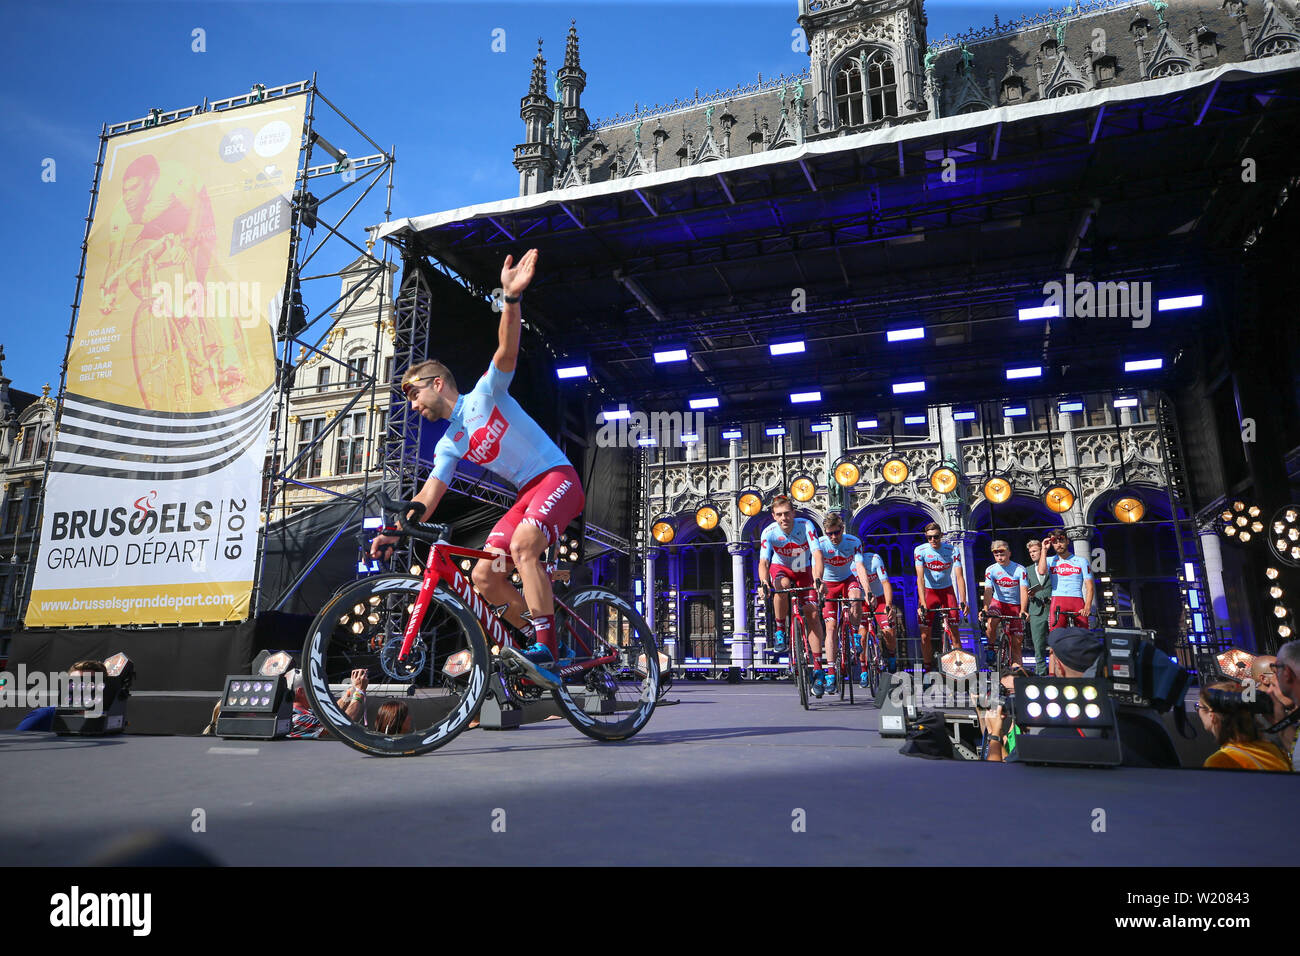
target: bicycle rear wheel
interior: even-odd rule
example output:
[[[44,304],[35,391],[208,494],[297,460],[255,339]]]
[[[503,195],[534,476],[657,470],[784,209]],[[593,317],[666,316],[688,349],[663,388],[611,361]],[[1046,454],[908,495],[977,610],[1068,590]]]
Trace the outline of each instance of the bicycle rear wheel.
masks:
[[[562,655],[571,654],[574,659],[559,670],[565,684],[551,693],[565,717],[577,730],[598,741],[622,741],[636,734],[648,722],[661,695],[661,660],[654,637],[644,620],[627,601],[614,592],[601,587],[583,587],[564,596],[564,607],[557,603],[556,632]],[[613,659],[584,669],[583,664],[606,658]]]
[[[468,725],[480,707],[487,688],[491,661],[480,623],[452,592],[441,586],[434,591],[407,661],[397,660],[422,579],[402,574],[381,574],[364,579],[340,590],[327,604],[310,627],[302,658],[304,686],[310,707],[334,735],[361,752],[383,756],[403,756],[427,753],[447,743]],[[356,669],[365,669],[369,683],[362,712],[352,721],[336,702]],[[388,711],[406,709],[411,729],[403,733],[400,720],[393,734],[375,729],[381,706],[393,701]]]

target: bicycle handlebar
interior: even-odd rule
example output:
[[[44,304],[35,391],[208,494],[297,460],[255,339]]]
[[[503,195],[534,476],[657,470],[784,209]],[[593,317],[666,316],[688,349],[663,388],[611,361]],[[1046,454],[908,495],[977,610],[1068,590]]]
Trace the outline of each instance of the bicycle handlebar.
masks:
[[[426,508],[422,503],[413,500],[401,501],[391,498],[384,492],[379,492],[375,497],[383,510],[395,513],[398,527],[394,530],[386,529],[382,533],[404,535],[436,542],[449,537],[451,530],[451,525],[443,523],[425,523],[412,516],[423,517]]]

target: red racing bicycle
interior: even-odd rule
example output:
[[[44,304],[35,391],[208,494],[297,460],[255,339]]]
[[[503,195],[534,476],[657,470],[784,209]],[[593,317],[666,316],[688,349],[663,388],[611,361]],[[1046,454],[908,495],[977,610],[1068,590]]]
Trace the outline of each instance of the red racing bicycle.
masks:
[[[312,709],[336,736],[358,750],[374,755],[393,756],[425,754],[451,741],[473,721],[491,684],[499,698],[521,706],[547,692],[528,678],[518,663],[498,652],[507,645],[520,648],[525,637],[480,596],[453,559],[509,560],[508,556],[448,544],[449,525],[410,521],[409,514],[423,514],[423,505],[382,498],[384,509],[398,513],[398,529],[383,532],[429,542],[430,549],[424,572],[376,574],[342,588],[326,605],[310,627],[303,653],[304,686]],[[650,719],[660,692],[660,658],[652,633],[640,614],[620,595],[602,587],[580,587],[556,597],[556,633],[562,655],[556,666],[563,683],[550,692],[561,712],[581,733],[600,741],[624,740],[636,734]],[[335,702],[357,668],[365,668],[369,682],[365,704],[356,721],[350,720]]]

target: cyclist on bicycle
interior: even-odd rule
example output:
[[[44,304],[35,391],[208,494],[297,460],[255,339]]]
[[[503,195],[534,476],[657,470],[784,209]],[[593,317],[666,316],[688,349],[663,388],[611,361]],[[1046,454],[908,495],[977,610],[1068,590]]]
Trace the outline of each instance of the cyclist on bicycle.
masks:
[[[1010,655],[1013,666],[1018,666],[1022,663],[1023,619],[1027,618],[1028,596],[1026,568],[1011,560],[1010,546],[1004,539],[992,542],[992,554],[995,562],[986,569],[984,580],[984,607],[987,612],[1017,619],[1013,621],[1005,622],[1010,646]],[[998,621],[991,617],[986,620],[985,630],[990,655],[996,654],[995,644]],[[990,664],[994,662],[994,657],[990,656]]]
[[[1039,576],[1051,575],[1052,595],[1049,613],[1050,628],[1074,626],[1085,628],[1089,627],[1089,616],[1094,596],[1094,582],[1088,560],[1084,557],[1070,554],[1070,543],[1064,531],[1059,530],[1043,540],[1038,562]],[[1048,555],[1054,548],[1055,554]]]
[[[847,606],[849,623],[856,629],[860,623],[863,590],[854,576],[855,563],[860,558],[861,540],[856,536],[845,532],[843,519],[839,514],[831,513],[825,518],[824,525],[826,533],[818,538],[812,551],[814,580],[825,601],[822,615],[826,625],[826,674],[824,682],[824,691],[832,694],[836,691],[837,669],[836,641],[838,636],[839,605],[835,601],[848,598],[854,602]]]
[[[518,662],[532,680],[548,688],[560,686],[560,679],[551,669],[558,656],[554,631],[554,603],[551,582],[542,561],[543,554],[581,512],[586,500],[578,475],[561,450],[507,392],[518,361],[521,321],[520,297],[533,277],[539,254],[532,248],[516,263],[507,255],[500,275],[504,297],[498,347],[487,370],[469,393],[461,394],[450,371],[442,363],[428,359],[410,367],[403,376],[401,386],[413,409],[429,422],[448,420],[446,431],[436,445],[434,469],[415,499],[426,507],[425,520],[436,510],[461,458],[488,469],[514,483],[519,490],[519,498],[488,535],[484,550],[512,558],[523,586],[523,596],[509,582],[507,561],[480,559],[472,571],[473,584],[488,602],[509,605],[504,618],[526,634],[525,613],[531,617],[533,644],[520,653],[507,644],[499,653]],[[371,554],[377,558],[398,539],[379,534],[372,543]]]
[[[798,588],[806,590],[799,594],[798,609],[809,635],[809,647],[813,654],[816,673],[815,689],[821,687],[822,672],[819,666],[822,638],[821,624],[815,603],[816,598],[809,554],[816,546],[818,536],[812,523],[803,518],[796,518],[792,501],[786,495],[776,495],[769,510],[775,520],[762,531],[759,570],[759,578],[764,590]],[[788,650],[786,636],[782,628],[790,610],[788,594],[777,594],[772,596],[776,625],[774,651],[779,654]]]
[[[885,649],[885,668],[890,673],[896,672],[896,647],[893,623],[893,589],[882,559],[877,553],[863,550],[855,557],[854,570],[866,594],[870,595],[870,613],[874,614],[877,631]],[[867,624],[864,620],[859,627],[859,635],[863,646],[862,661],[866,666]],[[869,675],[864,671],[860,681],[862,687],[868,686]]]
[[[960,555],[951,543],[943,541],[941,527],[932,521],[924,529],[926,543],[915,548],[914,555],[916,570],[922,650],[922,669],[927,669],[932,665],[929,610],[938,608],[959,611],[964,619],[968,611],[964,571],[956,573],[962,566]],[[950,614],[948,623],[954,634],[957,623]]]

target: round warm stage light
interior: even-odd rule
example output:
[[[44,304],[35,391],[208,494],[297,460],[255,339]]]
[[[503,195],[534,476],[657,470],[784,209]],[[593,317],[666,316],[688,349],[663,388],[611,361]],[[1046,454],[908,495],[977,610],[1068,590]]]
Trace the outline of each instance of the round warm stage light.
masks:
[[[899,458],[894,458],[887,461],[882,465],[881,472],[882,478],[891,485],[897,485],[906,480],[910,472],[908,465]]]
[[[1282,625],[1277,628],[1279,636],[1285,639],[1289,639],[1292,634],[1292,629],[1286,625]]]
[[[1236,535],[1236,529],[1233,525],[1229,525],[1224,528],[1224,532],[1226,536],[1232,537]]]
[[[1276,600],[1280,600],[1283,594],[1282,588],[1274,586],[1269,589],[1269,596]]]
[[[1264,527],[1262,523],[1258,521],[1253,521],[1251,524],[1251,531],[1255,533],[1259,533],[1263,531]]]
[[[1248,525],[1248,519],[1243,516],[1236,519],[1236,525],[1243,528]]]
[[[1046,487],[1043,492],[1043,499],[1048,508],[1058,515],[1067,511],[1074,505],[1076,498],[1074,491],[1067,485],[1057,482]]]
[[[763,509],[762,498],[759,492],[751,490],[742,492],[738,497],[737,501],[740,512],[747,517],[752,517],[759,514]]]
[[[847,488],[855,486],[862,476],[857,463],[843,458],[834,468],[834,478],[838,485]]]
[[[1061,714],[1061,707],[1059,703],[1052,702],[1047,705],[1046,710],[1047,716],[1051,718],[1058,718]]]
[[[930,485],[937,492],[941,494],[951,494],[956,488],[958,484],[958,478],[956,473],[951,467],[941,466],[933,471],[929,478]]]
[[[705,504],[698,508],[695,515],[697,526],[706,531],[716,528],[719,522],[719,513],[715,506],[711,504]]]
[[[1031,684],[1026,686],[1025,691],[1026,697],[1031,700],[1036,700],[1040,695],[1040,688],[1036,685]]]
[[[1284,619],[1287,615],[1287,611],[1285,607],[1279,604],[1274,606],[1273,613],[1279,619]]]
[[[816,482],[808,475],[799,475],[792,480],[790,488],[791,497],[802,503],[810,501],[816,493]]]
[[[1276,580],[1280,573],[1277,568],[1270,567],[1267,568],[1265,573],[1267,578],[1271,580]]]
[[[986,499],[995,504],[1001,504],[1009,500],[1013,493],[1013,488],[1009,480],[1001,476],[995,476],[988,479],[984,485],[983,492]]]
[[[1253,518],[1259,517],[1261,513],[1259,506],[1251,506],[1248,510],[1248,515]]]
[[[651,531],[652,535],[657,542],[661,544],[667,544],[672,542],[675,537],[675,527],[673,522],[669,516],[661,516],[653,522]]]
[[[1237,512],[1241,512],[1245,510],[1245,506],[1244,502],[1240,501],[1234,501],[1232,508]]]
[[[1078,689],[1071,685],[1067,685],[1063,690],[1064,696],[1066,700],[1073,700],[1077,698],[1078,694]]]
[[[1096,687],[1091,685],[1083,687],[1083,696],[1085,700],[1093,701],[1097,699],[1098,695],[1098,691]]]
[[[1086,704],[1084,711],[1086,716],[1091,719],[1096,719],[1100,717],[1100,706],[1094,703]]]
[[[1068,718],[1073,719],[1077,719],[1081,713],[1079,705],[1076,703],[1068,703],[1066,706],[1065,711]]]
[[[1027,714],[1032,718],[1036,718],[1040,716],[1042,712],[1042,705],[1036,702],[1031,702],[1026,707]]]
[[[1055,685],[1049,685],[1044,689],[1045,697],[1049,700],[1055,700],[1059,695],[1059,688]]]
[[[1145,514],[1145,505],[1142,499],[1134,494],[1124,494],[1114,500],[1111,508],[1113,516],[1122,523],[1135,523],[1141,520]]]
[[[1242,530],[1239,535],[1239,539],[1243,542],[1249,542],[1252,537],[1251,533],[1248,531]]]

